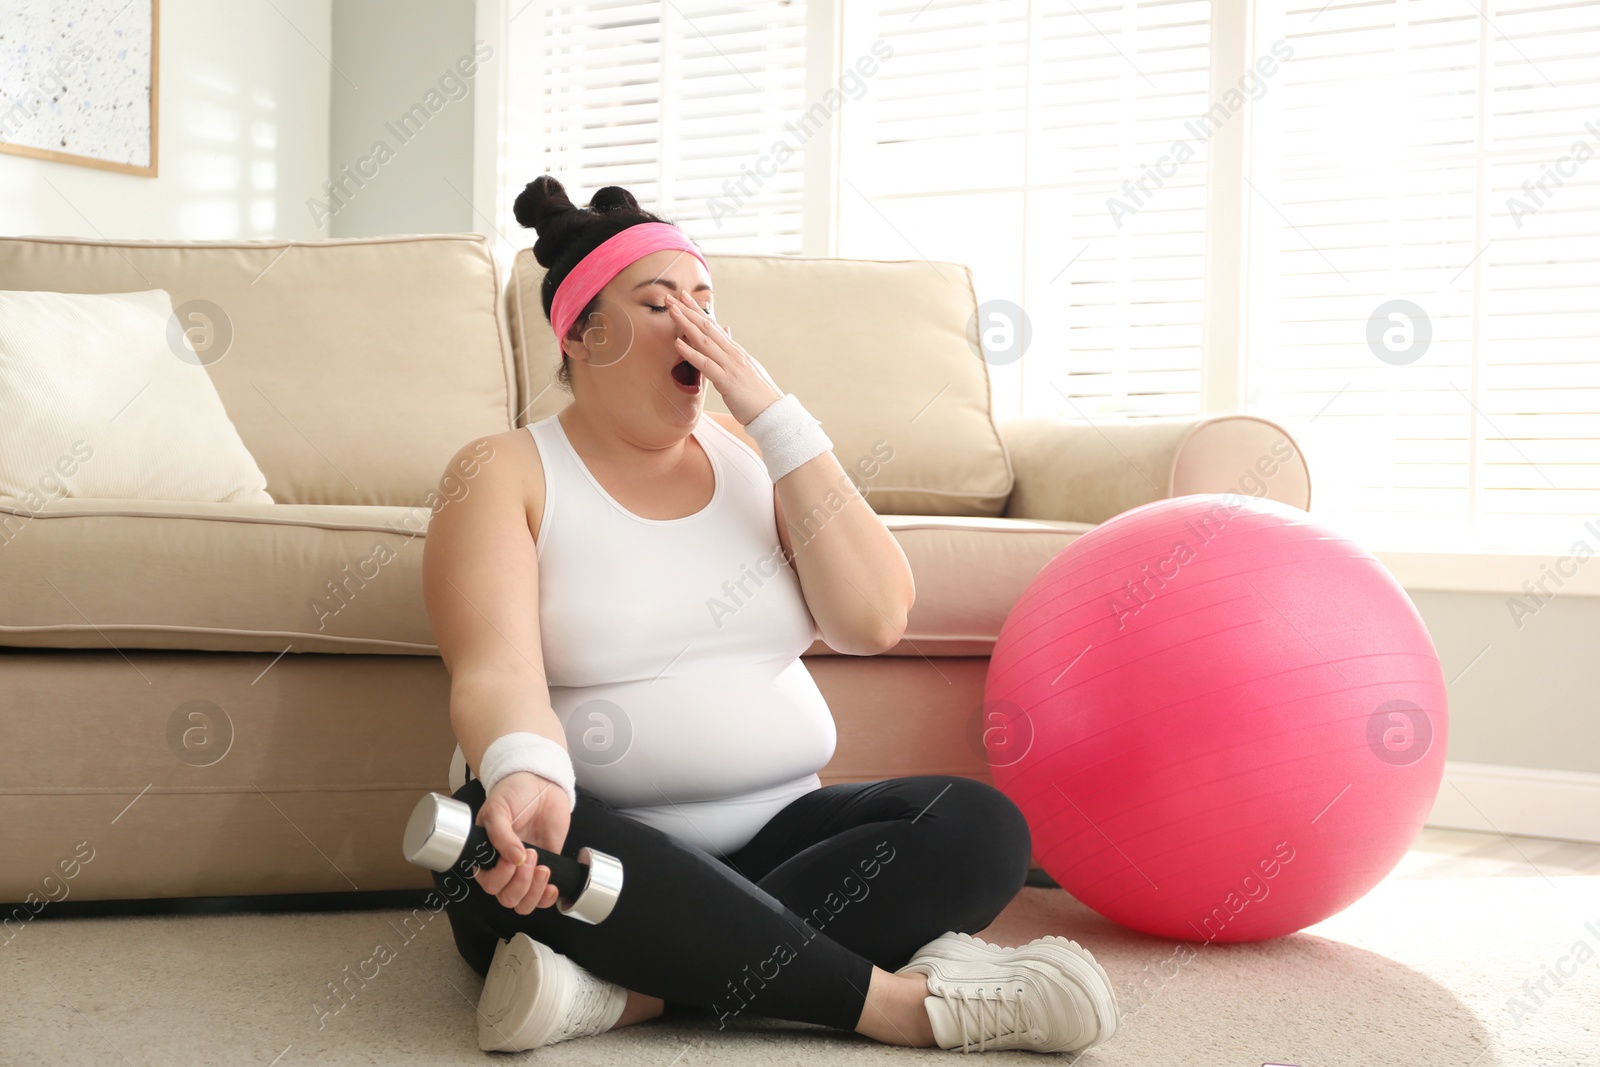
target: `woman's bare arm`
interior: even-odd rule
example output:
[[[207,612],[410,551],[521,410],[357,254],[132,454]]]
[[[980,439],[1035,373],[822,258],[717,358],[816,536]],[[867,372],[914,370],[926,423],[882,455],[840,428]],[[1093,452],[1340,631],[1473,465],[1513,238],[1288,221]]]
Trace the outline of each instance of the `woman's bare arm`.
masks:
[[[887,651],[901,640],[915,596],[914,579],[905,552],[858,491],[831,450],[801,465],[776,483],[774,506],[780,541],[799,578],[806,603],[828,646],[842,654],[870,656]],[[705,412],[760,454],[758,443],[730,414]]]
[[[451,679],[449,718],[468,765],[476,770],[489,743],[503,734],[522,730],[543,735],[566,747],[564,732],[550,702],[539,628],[538,560],[526,505],[526,463],[538,461],[531,438],[523,431],[475,438],[455,454],[440,481],[440,497],[449,501],[432,514],[425,542],[422,568],[424,600],[435,639]]]

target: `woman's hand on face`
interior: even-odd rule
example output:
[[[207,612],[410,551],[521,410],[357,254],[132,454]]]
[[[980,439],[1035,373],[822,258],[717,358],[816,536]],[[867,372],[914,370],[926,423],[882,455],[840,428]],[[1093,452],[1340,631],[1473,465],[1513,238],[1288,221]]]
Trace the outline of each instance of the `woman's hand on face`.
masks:
[[[716,322],[694,302],[669,291],[666,300],[680,334],[675,343],[680,355],[701,371],[702,376],[717,388],[729,411],[741,425],[747,425],[772,403],[782,398],[783,393],[760,363],[732,338],[729,329]]]
[[[557,901],[558,889],[550,883],[550,868],[534,862],[536,854],[524,847],[524,842],[559,854],[570,826],[570,802],[566,791],[558,784],[530,772],[512,772],[498,781],[481,806],[475,822],[483,826],[500,857],[492,868],[479,868],[474,876],[485,891],[519,914],[528,915],[536,907],[549,907]]]

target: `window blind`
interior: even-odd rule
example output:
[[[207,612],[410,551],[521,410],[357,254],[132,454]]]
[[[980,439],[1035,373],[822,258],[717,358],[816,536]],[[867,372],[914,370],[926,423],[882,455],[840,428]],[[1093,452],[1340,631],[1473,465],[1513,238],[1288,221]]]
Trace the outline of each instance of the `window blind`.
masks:
[[[694,0],[557,3],[535,0],[538,10],[512,18],[512,55],[537,69],[526,93],[514,93],[509,106],[507,170],[520,185],[547,170],[561,180],[579,204],[603,185],[620,185],[632,191],[643,206],[679,224],[707,251],[799,252],[803,140],[785,129],[801,112],[805,70],[805,0],[735,3]]]
[[[874,32],[894,50],[875,78],[866,134],[846,141],[840,209],[840,255],[956,261],[972,266],[980,301],[1007,301],[1023,309],[1032,332],[1025,361],[988,352],[996,418],[1057,414],[1090,418],[1191,413],[1199,409],[1207,136],[1193,125],[1207,109],[1210,0],[1034,0],[915,0],[877,5]]]
[[[1583,523],[1600,512],[1600,159],[1600,7],[1596,2],[1532,3],[1525,0],[1391,0],[1276,3],[1277,29],[1295,52],[1265,104],[1251,162],[1255,240],[1251,272],[1247,376],[1249,409],[1283,421],[1302,442],[1313,465],[1317,510],[1383,549],[1568,549],[1580,538],[1600,547]]]

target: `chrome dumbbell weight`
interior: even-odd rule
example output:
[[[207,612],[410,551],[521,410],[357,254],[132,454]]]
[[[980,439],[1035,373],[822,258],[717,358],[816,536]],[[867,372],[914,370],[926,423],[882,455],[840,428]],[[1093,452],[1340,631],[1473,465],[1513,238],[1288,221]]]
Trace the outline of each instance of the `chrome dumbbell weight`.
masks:
[[[405,829],[403,847],[406,860],[437,872],[454,872],[469,879],[477,868],[490,868],[500,859],[484,828],[475,823],[476,812],[466,803],[438,793],[429,793],[418,802]],[[623,866],[616,857],[584,846],[574,858],[524,843],[537,856],[536,862],[545,865],[551,871],[550,881],[558,890],[557,908],[562,914],[593,924],[603,921],[612,911],[623,885]]]

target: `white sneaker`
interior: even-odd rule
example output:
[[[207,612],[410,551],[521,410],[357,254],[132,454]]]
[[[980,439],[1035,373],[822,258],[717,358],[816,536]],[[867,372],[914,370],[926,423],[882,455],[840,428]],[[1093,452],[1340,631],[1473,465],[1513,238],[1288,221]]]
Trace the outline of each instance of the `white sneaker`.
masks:
[[[486,1051],[520,1051],[607,1031],[616,1023],[626,1005],[627,989],[599,978],[564,956],[520,932],[497,945],[478,1004],[479,1048]]]
[[[1119,1018],[1111,981],[1089,951],[1070,940],[1053,934],[1015,948],[993,945],[963,933],[949,932],[920,949],[898,973],[919,973],[926,976],[930,995],[924,999],[936,1042],[942,1048],[969,1051],[1024,1049],[1040,1052],[1080,1051],[1106,1041],[1115,1033]]]

